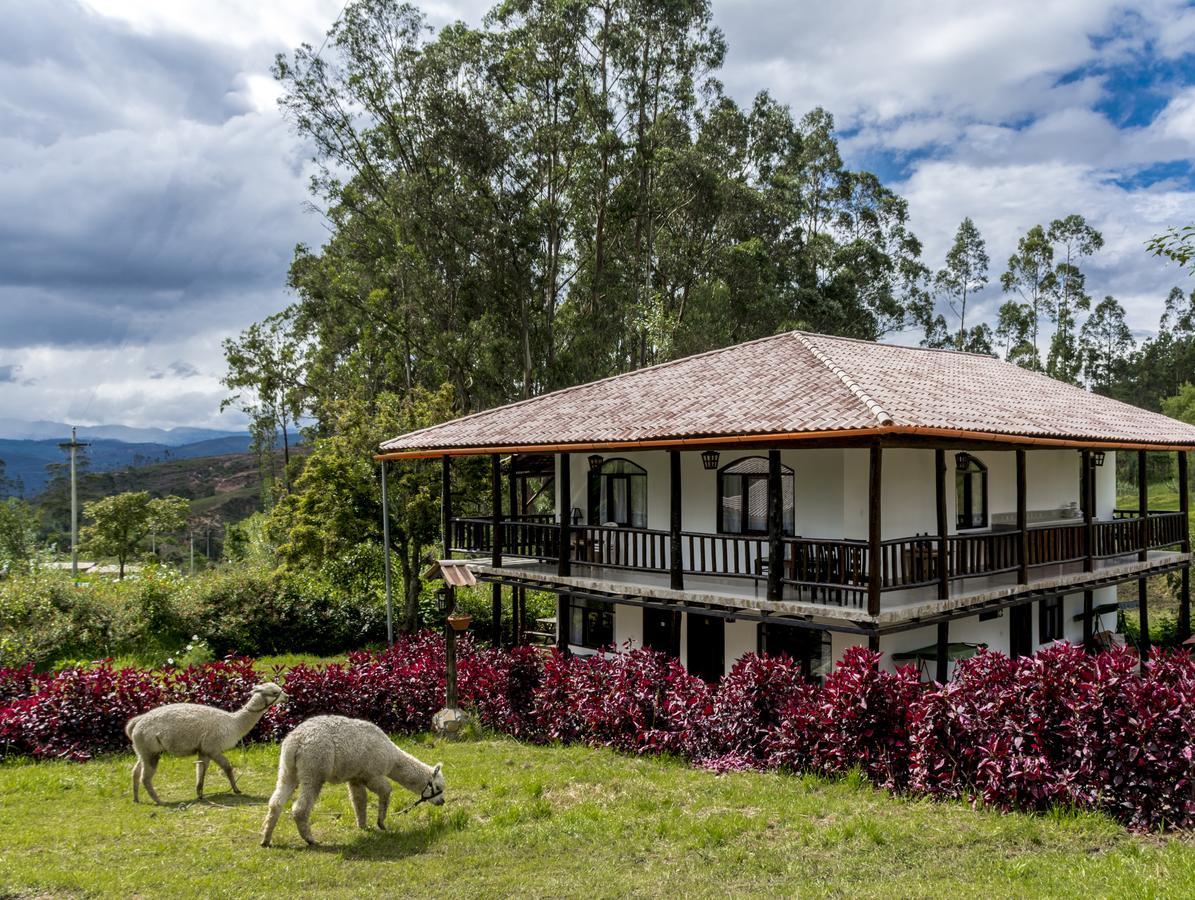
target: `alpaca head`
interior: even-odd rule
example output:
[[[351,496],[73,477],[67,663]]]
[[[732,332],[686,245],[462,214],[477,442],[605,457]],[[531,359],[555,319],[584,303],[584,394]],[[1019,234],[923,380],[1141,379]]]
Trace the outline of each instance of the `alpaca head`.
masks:
[[[442,772],[442,763],[437,763],[432,769],[428,779],[421,789],[416,788],[420,794],[420,801],[433,803],[435,805],[443,805],[444,801],[445,784]],[[395,771],[391,776],[397,780]]]
[[[273,682],[257,684],[252,690],[250,697],[246,705],[251,711],[258,712],[264,711],[286,696],[282,688]]]

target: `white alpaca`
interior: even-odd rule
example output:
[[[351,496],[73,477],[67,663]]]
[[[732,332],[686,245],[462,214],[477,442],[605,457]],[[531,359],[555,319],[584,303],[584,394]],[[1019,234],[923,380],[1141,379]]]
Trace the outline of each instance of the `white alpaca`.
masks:
[[[300,724],[281,744],[277,785],[271,797],[262,835],[262,846],[269,846],[278,819],[287,801],[297,787],[299,792],[291,810],[300,834],[310,846],[316,843],[310,831],[309,818],[324,783],[347,783],[358,827],[367,828],[367,789],[378,795],[377,827],[383,830],[391,793],[390,778],[419,797],[420,801],[443,805],[445,788],[440,763],[430,767],[398,748],[377,725],[363,720],[330,715],[314,717]]]
[[[143,784],[154,803],[161,803],[152,783],[159,759],[163,754],[179,756],[197,755],[196,792],[199,798],[203,797],[204,782],[209,761],[214,760],[224,772],[234,793],[239,793],[231,765],[223,753],[237,744],[257,723],[268,708],[285,696],[283,690],[273,682],[255,685],[245,706],[233,713],[204,705],[185,703],[165,705],[129,719],[124,731],[132,742],[137,759],[132,772],[134,802],[139,802],[139,785]]]

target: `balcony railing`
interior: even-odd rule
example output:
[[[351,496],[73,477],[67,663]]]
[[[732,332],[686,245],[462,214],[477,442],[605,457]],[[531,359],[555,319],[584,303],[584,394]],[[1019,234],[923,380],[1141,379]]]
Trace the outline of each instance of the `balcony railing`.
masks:
[[[836,605],[865,606],[872,561],[867,541],[847,539],[822,539],[786,536],[783,540],[784,569],[781,582],[812,600]],[[617,569],[667,573],[670,567],[670,533],[664,530],[580,525],[572,526],[569,551],[571,561]],[[766,579],[770,552],[766,536],[721,534],[682,531],[681,536],[682,571],[686,574],[723,578]],[[1016,572],[1019,567],[1020,530],[1006,529],[948,536],[946,550],[947,582]],[[925,587],[940,582],[939,538],[933,534],[885,540],[880,544],[880,588],[885,592]],[[1027,564],[1029,568],[1079,562],[1088,557],[1086,524],[1081,522],[1032,526],[1027,529]],[[502,555],[550,562],[559,559],[559,525],[542,517],[523,517],[500,521]],[[1103,560],[1136,555],[1141,551],[1141,519],[1119,515],[1112,520],[1092,523],[1091,558]],[[488,518],[453,518],[452,546],[455,551],[476,554],[492,554],[494,522]],[[1181,545],[1185,532],[1182,512],[1151,512],[1146,523],[1149,550]]]

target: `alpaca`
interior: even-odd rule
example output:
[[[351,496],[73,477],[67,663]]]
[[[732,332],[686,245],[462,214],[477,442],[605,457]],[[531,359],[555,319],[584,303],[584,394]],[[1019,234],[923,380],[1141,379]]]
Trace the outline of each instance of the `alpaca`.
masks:
[[[268,846],[282,810],[297,786],[299,793],[291,811],[299,833],[309,845],[317,844],[310,830],[309,815],[324,783],[347,783],[358,828],[367,828],[367,789],[378,795],[377,826],[383,831],[391,792],[389,778],[420,797],[417,803],[427,801],[442,806],[445,787],[440,764],[428,766],[397,747],[379,727],[367,721],[332,715],[314,717],[300,724],[282,743],[276,787],[270,799],[262,837],[262,846]]]
[[[196,794],[202,800],[207,766],[213,759],[224,772],[234,793],[241,793],[236,783],[231,765],[223,753],[234,746],[255,726],[267,709],[286,696],[281,688],[273,682],[255,685],[246,704],[240,709],[232,713],[204,705],[183,703],[165,705],[130,719],[124,731],[132,742],[137,758],[132,770],[133,802],[139,802],[139,785],[143,784],[155,804],[162,804],[151,782],[162,754],[178,756],[197,755]]]

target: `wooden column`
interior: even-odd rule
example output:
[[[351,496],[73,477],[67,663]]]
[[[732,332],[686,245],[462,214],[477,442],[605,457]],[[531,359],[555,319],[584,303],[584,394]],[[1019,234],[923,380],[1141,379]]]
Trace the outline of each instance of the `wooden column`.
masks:
[[[1179,451],[1177,455],[1179,491],[1179,507],[1182,514],[1181,532],[1182,536],[1181,551],[1189,554],[1191,549],[1189,518],[1188,456],[1186,451]],[[1190,606],[1190,568],[1188,563],[1181,570],[1181,581],[1178,620],[1178,637],[1181,642],[1191,636]]]
[[[880,639],[879,634],[873,633],[868,635],[868,645],[869,649],[875,652],[880,652]]]
[[[879,616],[882,580],[881,513],[882,449],[878,443],[870,447],[868,535],[869,548],[868,571],[868,615]]]
[[[512,620],[512,640],[514,645],[521,645],[523,641],[523,619],[520,596],[521,589],[517,587],[511,587]],[[518,497],[518,480],[515,474],[515,457],[512,453],[510,460],[510,470],[508,476],[508,513],[510,521],[516,521],[521,514]],[[510,543],[517,553],[518,532],[515,526],[510,536]]]
[[[944,600],[949,598],[950,583],[949,560],[949,542],[947,512],[946,479],[948,474],[945,449],[934,450],[935,464],[936,523],[938,539],[937,560],[937,598]]]
[[[1089,572],[1094,571],[1094,491],[1092,487],[1092,470],[1091,451],[1086,449],[1081,451],[1081,474],[1080,483],[1083,494],[1081,501],[1083,509],[1084,533],[1084,571]]]
[[[684,588],[683,565],[683,554],[681,533],[682,527],[682,492],[680,451],[670,450],[669,455],[670,481],[670,542],[669,553],[670,575],[670,587],[676,591]]]
[[[940,622],[937,627],[936,670],[936,680],[943,684],[947,681],[948,669],[948,622]]]
[[[561,576],[570,576],[571,569],[571,466],[569,453],[561,453],[558,492],[559,499],[558,508],[559,529],[558,565],[557,574]]]
[[[767,479],[768,503],[767,512],[769,557],[768,557],[767,598],[772,601],[782,600],[784,555],[783,540],[783,492],[780,450],[770,450],[768,454],[768,474]]]
[[[1139,561],[1148,561],[1149,535],[1148,483],[1147,464],[1147,452],[1141,449],[1138,453],[1138,506],[1140,535],[1139,540]]]
[[[443,559],[451,559],[451,534],[452,512],[451,479],[451,458],[446,455],[442,457],[442,481]],[[456,635],[455,630],[445,621],[446,708],[455,709],[457,705],[456,654],[455,649]],[[455,609],[455,587],[445,581],[446,614],[451,614]]]
[[[1016,451],[1016,526],[1018,530],[1017,545],[1017,580],[1020,585],[1029,585],[1029,555],[1027,509],[1027,454],[1025,449],[1019,447]]]
[[[1085,590],[1083,598],[1082,639],[1084,648],[1090,649],[1092,644],[1093,634],[1093,619],[1094,597],[1092,590]]]
[[[491,492],[492,566],[497,567],[503,566],[502,503],[501,462],[499,454],[491,454]],[[502,592],[502,586],[496,582],[491,585],[492,597],[492,617],[491,640],[493,646],[498,647],[501,643]]]
[[[388,462],[384,460],[380,462],[383,538],[384,574],[384,583],[388,647],[393,647],[393,611],[391,551],[389,521],[388,494],[387,476]]]

